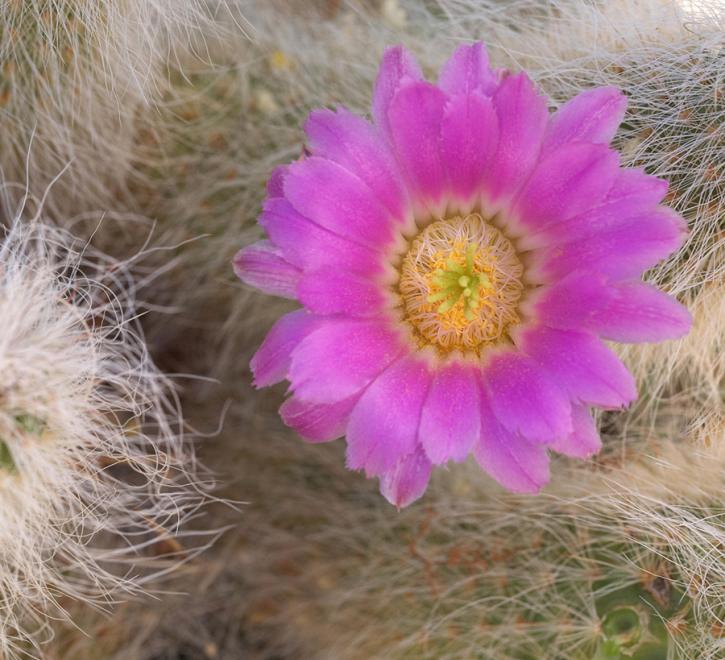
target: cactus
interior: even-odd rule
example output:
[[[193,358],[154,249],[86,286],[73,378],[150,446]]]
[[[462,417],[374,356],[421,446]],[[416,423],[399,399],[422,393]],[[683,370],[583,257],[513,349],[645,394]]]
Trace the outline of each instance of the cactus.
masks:
[[[135,131],[135,114],[153,108],[164,84],[166,57],[173,57],[178,48],[194,49],[190,45],[197,30],[212,23],[202,2],[179,3],[163,0],[149,2],[94,0],[4,0],[1,7],[0,40],[0,158],[5,179],[24,181],[36,197],[46,194],[45,213],[59,222],[84,211],[115,207],[114,200],[126,195],[124,175],[131,169]],[[48,186],[65,167],[65,173],[50,191]]]
[[[0,656],[13,658],[35,653],[52,637],[52,622],[66,619],[72,601],[102,608],[120,596],[142,593],[145,584],[197,550],[196,543],[184,549],[182,524],[197,512],[206,497],[204,484],[196,475],[192,448],[186,440],[174,389],[151,362],[138,322],[130,264],[106,257],[64,231],[40,219],[41,211],[26,219],[31,200],[15,209],[11,186],[3,190],[7,217],[0,241],[0,419],[0,603],[5,613],[0,627]]]
[[[194,421],[216,422],[221,399],[232,401],[223,433],[205,452],[206,460],[234,479],[226,494],[251,503],[244,511],[241,536],[234,535],[173,585],[190,596],[165,598],[161,604],[129,604],[100,622],[86,610],[73,615],[102,642],[85,643],[64,629],[54,649],[60,658],[238,657],[244,650],[282,657],[391,658],[718,658],[724,649],[722,469],[724,417],[721,390],[725,369],[720,321],[725,303],[722,281],[723,182],[721,14],[684,15],[681,5],[658,0],[612,2],[452,0],[320,3],[320,12],[296,3],[256,3],[243,8],[254,28],[254,40],[218,38],[215,26],[208,61],[200,64],[181,54],[164,63],[173,71],[148,110],[142,104],[117,158],[93,152],[84,171],[116,166],[119,180],[100,191],[159,221],[160,232],[176,241],[208,233],[207,238],[178,246],[173,255],[184,265],[151,292],[155,303],[171,304],[181,312],[172,322],[147,325],[168,364],[240,382],[246,359],[278,312],[258,296],[232,291],[229,262],[236,245],[248,242],[271,167],[304,152],[303,137],[298,128],[311,107],[344,104],[359,112],[366,109],[376,65],[384,45],[402,41],[418,54],[427,73],[437,69],[455,41],[484,39],[494,65],[529,69],[556,104],[584,88],[608,83],[622,87],[630,100],[626,121],[617,138],[629,164],[672,179],[670,203],[688,219],[691,235],[686,249],[649,276],[688,304],[696,319],[691,335],[680,342],[622,352],[641,385],[641,402],[631,410],[601,415],[606,448],[598,462],[580,468],[558,460],[556,486],[537,499],[508,496],[463,465],[435,478],[430,493],[413,509],[394,516],[378,501],[373,485],[343,471],[339,446],[309,448],[282,428],[275,415],[282,393],[256,394],[249,388],[187,389]],[[48,419],[30,410],[12,427],[42,429]],[[12,475],[15,455],[9,442],[0,446],[0,465]]]

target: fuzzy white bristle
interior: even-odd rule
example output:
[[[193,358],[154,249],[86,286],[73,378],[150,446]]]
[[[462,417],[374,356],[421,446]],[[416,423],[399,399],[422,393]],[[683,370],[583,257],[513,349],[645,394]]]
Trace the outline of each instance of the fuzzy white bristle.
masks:
[[[57,184],[46,200],[46,213],[58,221],[71,214],[106,206],[114,199],[129,192],[127,177],[132,168],[138,113],[155,111],[168,84],[168,68],[182,56],[202,61],[210,56],[200,36],[221,25],[213,20],[210,6],[201,0],[188,0],[180,3],[173,0],[7,0],[1,3],[0,39],[0,157],[7,180],[23,180],[27,164],[31,192],[41,197],[59,169],[70,163],[66,176]],[[218,14],[228,15],[221,6]]]
[[[193,449],[184,438],[184,426],[174,388],[150,360],[139,325],[129,264],[105,257],[62,230],[43,223],[38,217],[23,220],[23,208],[14,208],[6,198],[7,226],[0,225],[0,540],[0,593],[4,611],[0,625],[0,656],[11,659],[40,646],[51,634],[50,621],[65,618],[68,602],[77,601],[101,607],[122,595],[138,593],[152,580],[197,551],[181,547],[182,524],[197,514],[206,497],[206,486],[197,477]]]

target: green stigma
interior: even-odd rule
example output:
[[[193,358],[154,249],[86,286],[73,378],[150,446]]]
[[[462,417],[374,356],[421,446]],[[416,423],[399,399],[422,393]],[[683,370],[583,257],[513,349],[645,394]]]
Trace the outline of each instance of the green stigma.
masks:
[[[487,274],[474,272],[474,260],[476,245],[471,242],[466,252],[465,264],[461,265],[451,258],[446,261],[446,267],[437,269],[433,274],[432,280],[441,290],[428,296],[427,300],[431,303],[441,302],[437,309],[437,313],[444,314],[453,308],[462,297],[464,304],[464,314],[467,321],[472,321],[480,303],[480,296],[481,290],[491,288],[492,284]]]

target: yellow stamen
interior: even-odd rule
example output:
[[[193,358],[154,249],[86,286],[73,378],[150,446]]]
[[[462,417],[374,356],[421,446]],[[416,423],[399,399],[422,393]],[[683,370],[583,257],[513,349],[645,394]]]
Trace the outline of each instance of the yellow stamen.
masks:
[[[413,240],[401,266],[399,288],[406,317],[422,345],[431,344],[442,350],[480,351],[481,347],[503,341],[508,328],[519,321],[517,307],[524,288],[522,281],[523,267],[511,242],[497,229],[477,214],[443,219],[430,224]]]

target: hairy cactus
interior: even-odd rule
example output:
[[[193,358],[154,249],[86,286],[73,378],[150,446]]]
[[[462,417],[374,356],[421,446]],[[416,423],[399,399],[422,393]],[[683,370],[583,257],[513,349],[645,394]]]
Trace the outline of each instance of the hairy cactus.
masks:
[[[126,195],[125,175],[132,165],[136,113],[153,108],[164,85],[167,58],[174,58],[177,49],[193,50],[194,36],[201,25],[208,25],[208,14],[202,2],[184,2],[123,0],[119,2],[103,0],[3,0],[0,7],[0,163],[7,180],[25,180],[31,192],[40,198],[59,171],[69,164],[68,170],[47,196],[45,210],[58,222],[80,212],[108,208],[117,197]]]
[[[196,551],[182,547],[183,524],[197,513],[206,496],[204,483],[196,476],[192,448],[184,439],[184,429],[176,394],[170,382],[157,370],[149,356],[139,327],[130,264],[108,258],[65,232],[11,207],[6,199],[7,222],[0,235],[0,431],[0,601],[4,613],[0,630],[0,656],[12,658],[34,651],[52,635],[51,621],[67,618],[67,608],[75,601],[102,608],[121,595],[139,593],[148,582]]]
[[[268,657],[403,658],[720,658],[724,649],[725,526],[722,498],[725,354],[720,321],[725,310],[723,276],[724,163],[722,14],[715,3],[618,0],[614,2],[458,0],[240,3],[220,2],[232,17],[240,5],[254,39],[220,38],[220,22],[207,26],[205,61],[184,54],[162,59],[172,74],[154,89],[153,111],[143,110],[144,87],[129,86],[123,107],[142,107],[132,122],[124,109],[120,125],[90,118],[89,126],[117,127],[119,151],[91,149],[81,173],[111,171],[98,196],[120,194],[128,208],[157,219],[162,233],[180,238],[210,235],[179,247],[175,254],[185,266],[153,290],[154,301],[177,308],[174,323],[148,324],[166,360],[187,371],[204,371],[240,383],[248,357],[279,310],[251,292],[241,296],[228,264],[237,245],[249,242],[272,166],[304,152],[301,124],[311,108],[341,104],[364,113],[380,54],[387,44],[403,42],[419,55],[425,71],[434,72],[457,41],[484,39],[494,65],[530,71],[555,104],[588,87],[613,83],[630,97],[625,121],[616,139],[626,162],[671,180],[670,203],[689,221],[690,235],[686,248],[648,276],[688,305],[696,321],[689,337],[659,347],[626,349],[623,356],[641,384],[640,402],[629,411],[601,415],[604,452],[589,466],[557,461],[557,484],[537,499],[507,495],[465,465],[436,476],[426,498],[404,514],[392,514],[363,480],[342,470],[339,446],[309,448],[282,427],[276,416],[282,393],[260,394],[244,387],[207,389],[207,402],[191,387],[194,420],[215,423],[222,400],[232,400],[221,436],[205,450],[205,459],[234,479],[226,494],[248,502],[241,528],[174,586],[191,595],[171,597],[152,607],[129,604],[108,620],[82,620],[103,645],[64,634],[56,646],[57,657],[236,657],[247,651]],[[43,435],[49,415],[23,408],[6,419],[8,438]],[[14,475],[17,450],[10,440],[0,447],[0,467]],[[36,138],[72,122],[37,115]],[[24,163],[25,139],[14,146],[14,163]],[[54,176],[70,151],[45,169]],[[53,203],[72,206],[72,197],[57,195]],[[119,23],[109,45],[130,27]]]

